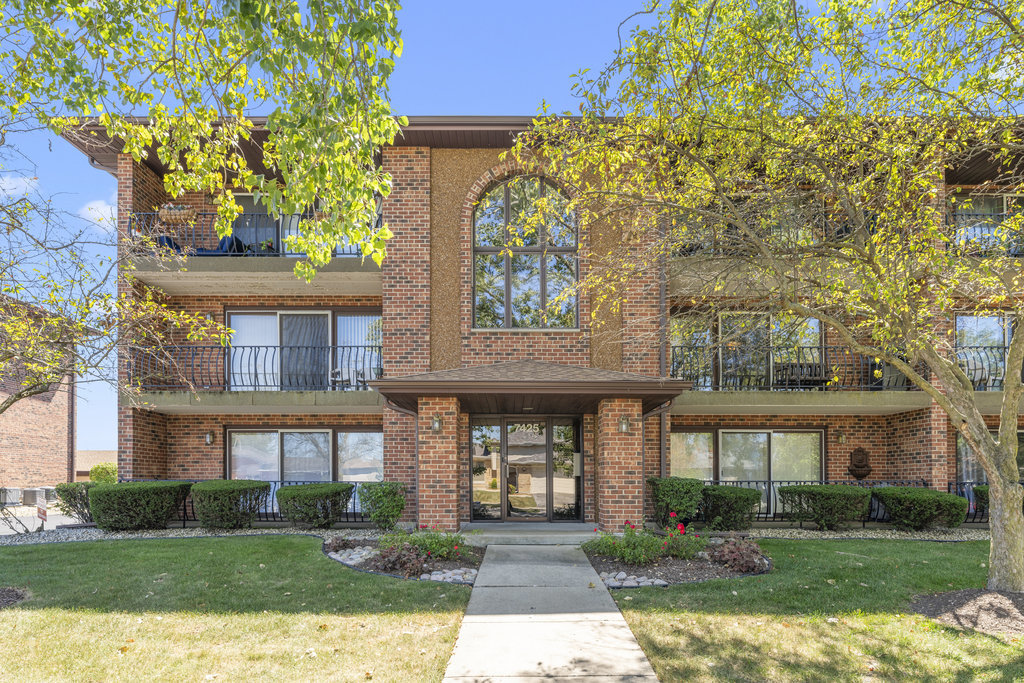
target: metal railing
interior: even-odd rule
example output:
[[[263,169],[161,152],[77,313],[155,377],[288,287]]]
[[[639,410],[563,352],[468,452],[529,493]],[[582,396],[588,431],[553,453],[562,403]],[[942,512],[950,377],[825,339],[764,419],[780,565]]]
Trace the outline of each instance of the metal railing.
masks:
[[[279,511],[275,492],[282,487],[301,484],[324,483],[320,481],[286,481],[276,480],[267,482],[272,485],[265,505],[257,512],[256,521],[263,522],[279,522],[286,521]],[[360,497],[360,482],[349,482],[356,484],[350,499],[347,511],[343,514],[340,524],[364,523],[370,521],[363,513]],[[171,521],[181,522],[183,528],[188,522],[198,522],[191,494],[183,502],[182,506]],[[204,480],[195,479],[163,480],[164,481],[178,481],[196,483]],[[152,479],[133,478],[122,481],[155,481]]]
[[[381,347],[374,345],[336,345],[330,346],[193,346],[136,347],[128,352],[128,369],[130,384],[142,390],[286,391],[291,390],[323,391],[340,390],[369,390],[368,382],[383,376]]]
[[[976,391],[1001,391],[1003,387],[1008,350],[1006,346],[958,346],[954,349],[956,357],[961,367],[972,383]]]
[[[728,345],[720,347],[701,345],[680,345],[671,347],[670,375],[674,378],[691,381],[693,390],[759,390],[902,391],[914,388],[906,377],[894,367],[869,357],[854,353],[844,346],[774,346],[769,348],[742,344]]]
[[[817,484],[829,484],[846,485],[864,488],[872,488],[896,486],[903,487],[927,487],[928,483],[923,480],[751,480],[743,481],[721,480],[705,480],[704,485],[717,485],[734,486],[759,490],[762,498],[755,520],[761,522],[792,521],[792,512],[788,510],[778,496],[778,488],[783,486]],[[868,515],[860,520],[864,525],[868,522],[885,522],[890,519],[885,507],[872,495]],[[702,520],[703,510],[700,514]]]
[[[158,212],[146,213],[133,213],[129,220],[130,236],[148,247],[167,249],[175,253],[188,256],[301,256],[305,254],[289,252],[283,238],[290,234],[297,234],[299,223],[303,216],[293,215],[276,218],[264,213],[249,213],[239,215],[233,223],[231,236],[219,238],[214,227],[217,213],[197,213],[187,220],[169,222],[161,219]],[[360,246],[351,244],[335,248],[334,256],[360,256],[362,252]]]
[[[947,223],[952,230],[952,247],[967,253],[981,254],[1002,251],[1011,256],[1024,256],[1024,234],[1008,231],[1002,228],[1003,222],[1015,215],[1014,213],[989,213],[974,211],[954,211],[949,214]]]
[[[985,485],[984,482],[964,481],[948,482],[948,492],[967,499],[968,501],[968,508],[965,522],[970,523],[988,523],[988,510],[987,506],[979,505],[974,489],[978,485]]]

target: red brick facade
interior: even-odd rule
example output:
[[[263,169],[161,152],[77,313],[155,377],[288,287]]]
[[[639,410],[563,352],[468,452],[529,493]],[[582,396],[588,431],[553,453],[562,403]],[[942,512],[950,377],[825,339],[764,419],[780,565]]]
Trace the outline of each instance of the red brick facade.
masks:
[[[24,488],[55,484],[73,480],[75,397],[74,383],[66,380],[57,390],[19,400],[0,415],[0,487]],[[14,388],[0,386],[0,399],[8,397]]]

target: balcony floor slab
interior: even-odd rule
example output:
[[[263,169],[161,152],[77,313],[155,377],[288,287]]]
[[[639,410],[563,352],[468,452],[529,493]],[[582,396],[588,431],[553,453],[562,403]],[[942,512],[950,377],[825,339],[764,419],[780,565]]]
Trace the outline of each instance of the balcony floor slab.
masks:
[[[165,414],[310,414],[378,414],[382,412],[382,398],[376,391],[202,391],[194,393],[183,391],[148,391],[135,394],[121,393],[121,405],[146,409]]]
[[[927,408],[931,403],[930,396],[919,391],[691,391],[682,394],[675,399],[670,413],[680,415],[747,414],[763,415],[875,415],[894,414]]]

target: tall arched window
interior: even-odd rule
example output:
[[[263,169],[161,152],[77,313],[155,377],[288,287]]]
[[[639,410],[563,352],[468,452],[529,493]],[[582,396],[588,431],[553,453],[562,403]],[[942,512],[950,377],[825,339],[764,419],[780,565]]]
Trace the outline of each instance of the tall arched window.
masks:
[[[537,176],[517,176],[492,187],[478,202],[474,214],[474,328],[575,328],[578,324],[577,298],[575,288],[578,276],[576,225],[567,208],[567,200],[551,183]]]

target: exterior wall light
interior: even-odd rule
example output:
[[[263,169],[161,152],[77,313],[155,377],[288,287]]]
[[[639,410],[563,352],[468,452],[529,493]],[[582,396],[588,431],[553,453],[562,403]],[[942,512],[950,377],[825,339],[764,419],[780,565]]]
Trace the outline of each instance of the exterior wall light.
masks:
[[[844,432],[840,431],[837,430],[836,435],[837,442],[840,444],[845,444],[846,440],[846,436]]]
[[[630,432],[630,420],[628,416],[624,415],[619,417],[618,426],[618,430],[620,433],[627,434]]]
[[[214,441],[214,434],[211,430],[205,433],[204,438],[205,444],[208,446],[213,445]]]
[[[441,415],[435,413],[431,420],[431,431],[436,432],[441,432],[443,425],[443,421]]]

